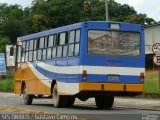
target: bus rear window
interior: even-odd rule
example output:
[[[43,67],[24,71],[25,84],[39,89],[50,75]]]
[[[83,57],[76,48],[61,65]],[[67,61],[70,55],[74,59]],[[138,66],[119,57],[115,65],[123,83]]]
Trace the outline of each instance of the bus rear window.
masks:
[[[107,55],[124,56],[139,56],[140,54],[140,33],[134,32],[127,32],[111,31],[107,31],[93,30],[89,30],[88,33],[88,53],[91,55]]]

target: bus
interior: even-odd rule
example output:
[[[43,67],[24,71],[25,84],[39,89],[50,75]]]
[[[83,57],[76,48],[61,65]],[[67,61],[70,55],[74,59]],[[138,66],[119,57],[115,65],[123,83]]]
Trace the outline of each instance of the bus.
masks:
[[[144,89],[145,63],[144,36],[144,26],[139,24],[135,24],[119,22],[96,21],[90,21],[86,22],[82,22],[64,26],[49,30],[28,35],[17,38],[15,72],[15,83],[14,90],[15,94],[23,94],[23,98],[25,105],[31,105],[34,98],[47,96],[53,99],[53,103],[54,107],[70,107],[74,104],[75,98],[85,101],[90,98],[95,98],[95,103],[98,109],[110,109],[113,105],[115,96],[135,96],[143,93]]]

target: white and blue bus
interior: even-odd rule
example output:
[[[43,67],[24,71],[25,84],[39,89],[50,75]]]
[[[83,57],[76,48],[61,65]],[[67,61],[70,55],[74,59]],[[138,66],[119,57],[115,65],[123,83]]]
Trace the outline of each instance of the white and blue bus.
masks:
[[[24,104],[31,104],[34,97],[40,97],[44,95],[52,96],[54,107],[69,107],[73,105],[76,97],[83,101],[87,100],[89,98],[94,97],[97,108],[111,108],[114,102],[114,96],[128,96],[126,95],[134,96],[140,94],[144,91],[145,58],[144,41],[144,29],[143,25],[117,22],[82,22],[65,26],[17,38],[16,70],[15,73],[15,94],[23,94]]]

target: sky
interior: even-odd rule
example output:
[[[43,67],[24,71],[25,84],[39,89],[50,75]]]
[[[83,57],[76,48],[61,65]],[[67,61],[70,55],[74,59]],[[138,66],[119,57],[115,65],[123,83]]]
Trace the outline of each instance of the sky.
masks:
[[[123,4],[127,4],[133,7],[134,7],[135,10],[139,13],[147,14],[147,16],[156,20],[156,21],[160,21],[160,0],[115,0],[115,1],[120,3]],[[8,5],[13,4],[18,4],[24,7],[27,7],[31,5],[32,0],[0,0],[0,3],[5,3],[3,2],[10,4]]]

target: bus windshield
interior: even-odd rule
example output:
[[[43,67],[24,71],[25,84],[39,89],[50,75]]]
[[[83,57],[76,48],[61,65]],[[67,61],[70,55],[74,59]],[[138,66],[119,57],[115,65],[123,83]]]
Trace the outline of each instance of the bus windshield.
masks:
[[[136,32],[129,32],[115,31],[111,31],[93,30],[89,30],[88,33],[88,54],[93,55],[107,55],[124,56],[139,56],[140,54],[140,33]]]

